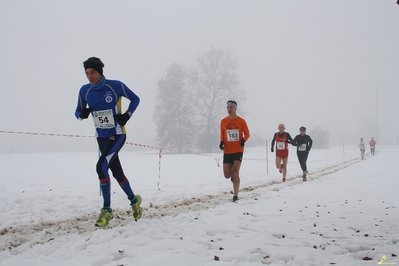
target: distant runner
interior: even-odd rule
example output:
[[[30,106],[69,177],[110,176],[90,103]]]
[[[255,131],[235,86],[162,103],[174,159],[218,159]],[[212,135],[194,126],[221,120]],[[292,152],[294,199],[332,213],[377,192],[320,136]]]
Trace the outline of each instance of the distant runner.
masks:
[[[275,159],[276,168],[280,170],[278,171],[283,174],[282,182],[285,182],[286,179],[287,169],[288,156],[289,152],[288,147],[288,143],[291,143],[293,140],[289,133],[285,132],[285,128],[284,124],[279,124],[278,127],[279,132],[276,132],[273,137],[273,139],[271,143],[271,152],[274,152],[274,146],[276,143],[276,161]]]
[[[307,177],[306,176],[308,172],[306,162],[307,164],[307,161],[308,155],[312,147],[313,141],[309,135],[306,135],[306,129],[304,126],[300,127],[300,134],[298,135],[294,138],[294,145],[297,146],[297,155],[301,168],[303,172],[302,179],[303,177],[303,181],[307,181]]]
[[[364,159],[365,149],[365,145],[363,141],[363,138],[360,138],[360,142],[358,146],[360,148],[361,158],[362,159]]]
[[[227,108],[228,116],[222,119],[220,125],[220,141],[219,148],[224,151],[223,160],[223,169],[224,175],[226,179],[230,179],[233,183],[234,196],[233,197],[233,202],[237,202],[240,184],[239,170],[240,170],[243,155],[245,142],[249,139],[250,133],[247,125],[245,120],[236,114],[237,106],[236,101],[230,100],[227,103]]]
[[[376,142],[373,137],[372,137],[370,141],[369,142],[371,154],[374,156],[375,154],[375,148]]]

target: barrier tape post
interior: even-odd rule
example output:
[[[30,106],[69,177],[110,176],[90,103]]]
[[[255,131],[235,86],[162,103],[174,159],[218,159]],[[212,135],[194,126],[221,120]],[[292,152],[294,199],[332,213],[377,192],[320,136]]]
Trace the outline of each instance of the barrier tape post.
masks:
[[[158,183],[158,190],[160,190],[160,179],[161,165],[162,149],[163,151],[162,147],[159,152],[159,168]]]
[[[268,140],[266,140],[266,162],[267,174],[268,176]]]
[[[218,167],[220,168],[220,158],[219,157],[215,157],[214,161],[215,159],[217,166]]]
[[[101,182],[99,182],[99,195],[102,196],[101,186]],[[100,147],[98,147],[98,158],[100,158],[101,154]]]

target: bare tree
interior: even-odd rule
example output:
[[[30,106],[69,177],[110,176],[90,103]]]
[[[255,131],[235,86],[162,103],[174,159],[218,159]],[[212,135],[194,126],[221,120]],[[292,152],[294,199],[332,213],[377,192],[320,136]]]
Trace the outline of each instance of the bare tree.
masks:
[[[240,92],[237,72],[237,59],[232,57],[231,54],[219,49],[213,48],[198,57],[196,68],[190,72],[190,77],[191,97],[190,101],[195,107],[198,148],[203,151],[210,152],[216,147],[219,140],[219,125],[221,118],[226,115],[225,110],[219,106],[224,106],[227,101],[231,99],[235,100],[240,103],[244,100],[244,93]]]
[[[159,144],[163,147],[172,148],[182,150],[191,148],[195,138],[193,135],[193,123],[194,125],[192,108],[187,99],[188,95],[186,90],[187,72],[184,67],[174,62],[169,68],[165,77],[158,81],[158,92],[156,100],[157,101],[155,109],[154,118],[156,125],[157,137]]]

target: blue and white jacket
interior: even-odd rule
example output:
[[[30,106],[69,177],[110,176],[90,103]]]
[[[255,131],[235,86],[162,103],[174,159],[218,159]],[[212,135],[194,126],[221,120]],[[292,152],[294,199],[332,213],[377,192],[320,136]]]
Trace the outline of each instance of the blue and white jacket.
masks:
[[[121,105],[121,96],[126,98],[131,101],[126,111],[131,114],[135,111],[140,101],[139,97],[123,83],[117,80],[107,80],[104,76],[96,85],[87,84],[82,86],[79,92],[77,105],[75,113],[76,118],[80,120],[80,114],[83,109],[87,107],[92,108],[91,112],[96,130],[96,136],[102,138],[108,138],[115,135],[127,134],[126,133],[125,127],[118,124],[115,118],[115,115],[122,114]]]

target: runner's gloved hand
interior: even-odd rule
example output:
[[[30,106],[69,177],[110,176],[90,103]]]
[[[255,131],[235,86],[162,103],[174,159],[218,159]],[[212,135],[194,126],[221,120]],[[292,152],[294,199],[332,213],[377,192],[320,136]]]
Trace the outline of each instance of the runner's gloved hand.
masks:
[[[243,139],[240,140],[240,144],[243,148],[245,144],[245,140]]]
[[[84,108],[81,112],[79,116],[81,119],[87,119],[89,115],[91,112],[92,108]]]
[[[125,114],[118,114],[115,116],[117,121],[119,125],[124,126],[130,118],[130,114],[127,112],[123,113]]]
[[[272,146],[271,148],[271,152],[273,153],[274,152],[274,148]]]
[[[221,141],[219,145],[220,150],[224,150],[224,146],[225,142],[223,141]]]

